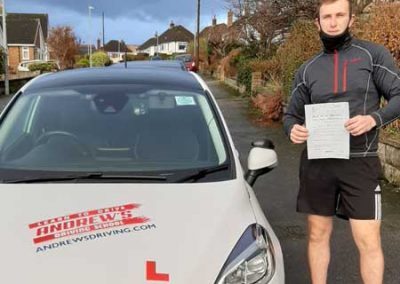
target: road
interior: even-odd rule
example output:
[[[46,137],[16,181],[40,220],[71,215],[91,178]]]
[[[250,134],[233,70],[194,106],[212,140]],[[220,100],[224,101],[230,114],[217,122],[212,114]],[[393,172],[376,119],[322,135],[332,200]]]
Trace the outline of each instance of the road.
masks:
[[[208,80],[208,83],[221,108],[233,138],[236,147],[240,154],[241,163],[245,168],[248,153],[251,147],[251,142],[261,138],[269,138],[274,142],[279,161],[279,166],[268,174],[260,178],[256,183],[254,189],[262,207],[281,243],[285,260],[286,284],[302,284],[310,283],[308,272],[306,253],[306,235],[307,229],[304,215],[295,212],[298,186],[298,169],[300,153],[304,146],[292,145],[283,133],[281,125],[260,126],[254,123],[249,119],[247,102],[236,96],[233,91],[217,82]],[[400,258],[400,190],[384,184],[383,193],[383,211],[384,217],[382,229],[382,238],[386,264],[385,271],[385,283],[392,284],[399,283],[400,273],[398,266]],[[334,223],[334,231],[331,242],[332,249],[328,283],[346,284],[361,283],[358,267],[358,253],[353,242],[348,222],[336,219]]]

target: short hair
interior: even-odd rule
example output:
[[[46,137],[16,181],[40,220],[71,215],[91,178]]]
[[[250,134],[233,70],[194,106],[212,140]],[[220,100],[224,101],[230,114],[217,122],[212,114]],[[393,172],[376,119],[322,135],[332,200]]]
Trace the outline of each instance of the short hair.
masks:
[[[316,18],[319,18],[320,14],[320,9],[322,5],[327,4],[333,3],[339,1],[337,0],[319,0],[317,1],[316,14]],[[347,1],[349,4],[349,13],[350,17],[351,17],[353,10],[353,5],[352,0],[347,0]]]

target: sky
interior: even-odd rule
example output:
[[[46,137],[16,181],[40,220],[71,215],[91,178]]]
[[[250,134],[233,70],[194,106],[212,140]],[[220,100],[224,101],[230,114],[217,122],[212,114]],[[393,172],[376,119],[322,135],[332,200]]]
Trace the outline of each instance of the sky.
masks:
[[[177,25],[181,25],[185,27],[193,33],[196,31],[196,16],[197,0],[5,0],[6,10],[9,13],[48,13],[50,27],[62,25],[68,25],[72,27],[76,36],[83,43],[89,42],[91,37],[93,43],[95,43],[97,38],[102,39],[102,14],[104,11],[105,17],[105,38],[106,44],[110,39],[123,40],[129,44],[142,44],[156,33],[160,34],[168,28],[171,20]],[[226,22],[228,7],[227,0],[201,0],[201,28],[211,25],[212,17],[216,15],[218,23]],[[91,12],[91,22],[89,18],[88,6],[95,7]]]

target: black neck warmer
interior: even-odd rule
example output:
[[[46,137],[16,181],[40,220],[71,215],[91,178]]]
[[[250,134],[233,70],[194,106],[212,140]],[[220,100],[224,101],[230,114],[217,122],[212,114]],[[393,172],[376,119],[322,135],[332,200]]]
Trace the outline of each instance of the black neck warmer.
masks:
[[[347,29],[341,34],[334,36],[329,35],[324,32],[321,29],[320,34],[320,38],[323,44],[324,48],[326,52],[331,53],[335,51],[335,50],[339,50],[348,46],[349,46],[351,41],[352,37],[349,31],[349,28],[345,28]]]

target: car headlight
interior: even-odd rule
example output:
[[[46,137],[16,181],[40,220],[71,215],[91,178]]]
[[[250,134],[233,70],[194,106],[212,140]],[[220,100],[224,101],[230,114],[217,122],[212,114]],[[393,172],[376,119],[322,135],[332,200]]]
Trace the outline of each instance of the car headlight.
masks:
[[[274,275],[275,269],[275,265],[274,250],[271,242],[266,230],[257,224],[250,225],[241,237],[226,261],[219,275],[215,284],[243,284],[264,283],[268,283]]]

